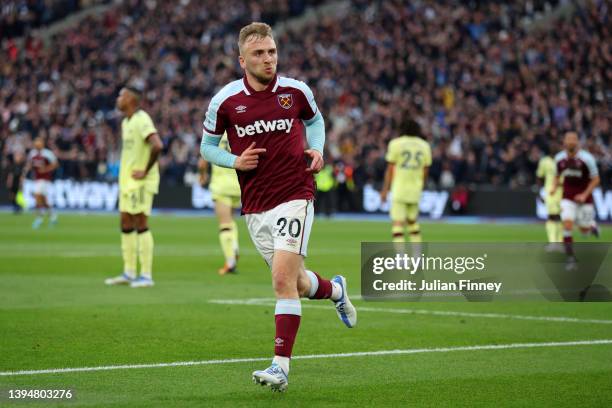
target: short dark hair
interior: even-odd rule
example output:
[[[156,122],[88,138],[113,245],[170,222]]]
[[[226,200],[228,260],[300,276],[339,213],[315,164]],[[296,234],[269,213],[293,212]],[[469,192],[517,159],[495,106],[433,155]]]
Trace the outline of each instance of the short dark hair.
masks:
[[[421,127],[418,122],[409,117],[405,117],[401,122],[399,128],[400,134],[403,135],[422,137]]]
[[[127,84],[129,85],[125,85],[124,88],[134,94],[139,100],[142,95],[143,91],[143,90],[136,86],[131,84]]]

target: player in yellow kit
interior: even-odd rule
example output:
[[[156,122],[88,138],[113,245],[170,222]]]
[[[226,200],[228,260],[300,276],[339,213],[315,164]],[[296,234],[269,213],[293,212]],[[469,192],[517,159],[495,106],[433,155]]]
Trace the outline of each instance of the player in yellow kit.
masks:
[[[119,180],[119,207],[121,218],[121,243],[124,266],[123,274],[117,277],[106,279],[105,283],[109,285],[130,284],[131,287],[149,287],[154,285],[152,278],[153,248],[154,246],[153,237],[148,227],[148,218],[151,212],[154,195],[158,193],[159,175],[158,158],[164,146],[149,115],[139,107],[142,90],[128,86],[122,88],[117,99],[117,107],[124,116],[121,126],[122,147]],[[140,264],[140,277],[136,272],[137,260]]]
[[[391,204],[390,215],[392,222],[392,233],[394,242],[405,242],[405,229],[407,225],[411,243],[417,243],[422,241],[419,225],[417,221],[419,210],[419,202],[432,160],[431,149],[428,143],[422,138],[419,124],[411,119],[405,119],[400,126],[400,132],[402,136],[392,139],[389,144],[386,159],[388,163],[383,188],[381,192],[381,201],[386,202],[389,191],[391,191]]]
[[[219,224],[219,239],[225,260],[224,266],[218,270],[219,275],[236,272],[239,248],[238,229],[232,215],[234,209],[240,207],[241,193],[237,175],[235,170],[214,165],[211,164],[211,172],[209,188],[215,203],[215,211]],[[208,180],[208,164],[205,160],[201,158],[198,165],[200,174],[200,184],[205,185]],[[224,134],[220,142],[220,147],[230,152],[227,134]]]
[[[544,184],[544,201],[546,205],[548,217],[546,224],[546,230],[548,241],[550,244],[563,242],[563,231],[560,214],[561,212],[561,203],[563,188],[557,188],[553,195],[551,193],[557,173],[556,163],[554,157],[558,149],[552,142],[550,152],[539,160],[538,166],[536,171],[536,175],[539,181]]]

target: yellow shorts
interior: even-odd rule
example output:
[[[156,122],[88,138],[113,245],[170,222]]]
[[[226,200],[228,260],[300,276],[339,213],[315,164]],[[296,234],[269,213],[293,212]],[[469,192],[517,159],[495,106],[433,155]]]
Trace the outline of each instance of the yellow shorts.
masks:
[[[547,210],[547,214],[550,215],[559,215],[561,212],[561,201],[560,197],[551,197],[547,196],[545,199],[545,202]]]
[[[119,202],[119,211],[131,214],[138,214],[143,213],[147,216],[150,216],[152,208],[154,194],[146,191],[144,186],[134,190],[122,192],[120,193]]]
[[[216,194],[213,193],[212,196],[213,201],[223,204],[232,208],[239,208],[241,205],[241,201],[240,196],[231,196]]]
[[[409,220],[413,221],[417,219],[419,212],[419,207],[418,203],[408,203],[392,201],[390,211],[390,216],[392,221],[403,222]]]

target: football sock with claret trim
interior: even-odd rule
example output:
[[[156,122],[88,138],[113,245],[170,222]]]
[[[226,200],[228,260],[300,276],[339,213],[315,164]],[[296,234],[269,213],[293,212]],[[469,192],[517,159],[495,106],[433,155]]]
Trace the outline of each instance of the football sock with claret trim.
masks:
[[[392,238],[393,242],[405,242],[404,230],[404,226],[399,226],[393,225],[392,228]]]
[[[563,235],[563,239],[565,250],[566,255],[570,256],[574,256],[573,241],[572,233],[573,232],[564,230]]]
[[[301,303],[299,299],[279,299],[276,301],[275,314],[275,321],[276,333],[274,343],[274,360],[288,375],[289,369],[289,360],[292,354],[292,350],[299,327],[301,318]]]
[[[310,270],[305,270],[311,282],[310,292],[308,297],[311,299],[330,299],[335,301],[340,299],[342,295],[342,290],[341,286],[337,283],[330,280],[325,279],[315,272]]]
[[[420,227],[418,223],[415,222],[411,224],[408,224],[408,230],[409,234],[410,242],[414,243],[418,243],[422,242],[422,237],[420,231]]]

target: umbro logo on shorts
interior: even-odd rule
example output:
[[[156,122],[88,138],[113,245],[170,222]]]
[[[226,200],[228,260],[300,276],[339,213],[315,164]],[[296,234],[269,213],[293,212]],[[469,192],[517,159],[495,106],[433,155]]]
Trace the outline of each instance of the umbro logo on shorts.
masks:
[[[277,131],[285,131],[285,133],[290,133],[294,119],[279,119],[277,120],[269,121],[259,120],[251,124],[244,127],[239,126],[235,125],[236,132],[238,137],[251,136],[258,134],[267,133]]]

